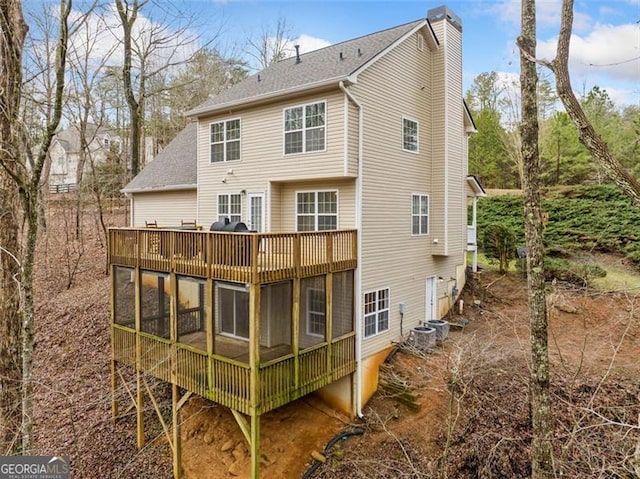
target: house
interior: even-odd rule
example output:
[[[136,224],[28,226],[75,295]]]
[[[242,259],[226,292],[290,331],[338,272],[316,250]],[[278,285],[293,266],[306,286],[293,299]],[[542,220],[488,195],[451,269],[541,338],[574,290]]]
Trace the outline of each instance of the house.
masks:
[[[131,396],[138,415],[138,445],[144,444],[142,409],[147,374],[173,384],[174,424],[172,439],[175,476],[180,474],[178,410],[192,392],[230,408],[249,443],[252,456],[252,477],[258,477],[260,415],[313,391],[335,406],[357,415],[377,388],[378,368],[398,341],[427,320],[441,318],[452,308],[465,282],[466,254],[475,244],[475,222],[467,226],[467,202],[483,194],[482,187],[467,171],[467,141],[475,126],[462,97],[462,24],[459,17],[445,6],[429,10],[426,18],[283,60],[252,76],[187,113],[192,122],[172,144],[124,189],[132,197],[132,228],[110,230],[109,260],[112,270],[112,303],[113,371],[126,367],[136,370],[137,392]],[[195,219],[204,231],[177,230],[184,220]],[[114,398],[114,418],[120,406]],[[143,228],[149,221],[160,228]]]
[[[86,127],[85,137],[88,145],[84,153],[81,144],[81,133],[78,125],[74,124],[56,133],[49,150],[50,163],[49,174],[49,185],[52,192],[68,192],[76,189],[77,177],[78,162],[84,162],[84,172],[89,171],[91,162],[100,163],[105,161],[109,151],[120,152],[121,138],[105,127],[89,123]]]

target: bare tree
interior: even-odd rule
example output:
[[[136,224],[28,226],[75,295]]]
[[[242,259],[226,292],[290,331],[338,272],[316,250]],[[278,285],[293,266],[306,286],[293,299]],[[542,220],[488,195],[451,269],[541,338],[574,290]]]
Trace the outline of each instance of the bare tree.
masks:
[[[532,431],[531,462],[533,479],[553,478],[552,424],[550,411],[549,388],[548,316],[547,314],[543,260],[544,255],[542,233],[543,227],[540,194],[540,161],[538,147],[537,71],[535,62],[530,61],[527,55],[535,55],[536,43],[536,21],[535,0],[522,0],[521,27],[521,34],[519,38],[521,72],[520,76],[522,111],[522,121],[520,132],[522,146],[525,236],[527,251],[527,269],[529,310],[531,338],[530,405],[531,409]]]
[[[535,59],[535,52],[526,52],[527,60],[537,62],[549,68],[555,76],[557,93],[563,104],[568,115],[576,126],[581,143],[588,149],[594,159],[603,169],[611,180],[627,194],[636,205],[640,205],[640,183],[627,171],[613,154],[602,138],[597,132],[587,117],[571,86],[568,64],[570,42],[573,23],[573,0],[563,0],[562,6],[561,23],[556,53],[556,57],[551,61]]]
[[[20,278],[21,270],[20,258],[21,252],[18,235],[19,225],[19,198],[18,185],[6,169],[0,167],[0,454],[15,454],[21,450],[19,413],[20,405],[20,391],[22,375],[21,352]],[[2,0],[0,4],[0,165],[10,165],[11,170],[16,170],[19,159],[18,127],[22,76],[22,55],[24,43],[28,28],[24,20],[20,0]]]
[[[26,231],[21,258],[22,268],[18,277],[20,294],[22,301],[21,310],[21,359],[22,363],[21,404],[22,419],[21,428],[22,437],[21,450],[22,454],[31,454],[33,446],[33,367],[35,308],[34,285],[34,269],[39,222],[38,193],[42,174],[49,147],[57,129],[62,115],[63,97],[65,81],[67,45],[69,30],[68,20],[71,10],[72,0],[61,0],[59,15],[60,21],[55,63],[55,92],[52,104],[52,115],[43,132],[36,148],[28,142],[28,133],[15,122],[14,127],[18,131],[13,133],[7,146],[13,150],[13,156],[0,155],[0,168],[4,175],[8,175],[13,183],[9,190],[18,190]],[[17,93],[19,99],[21,74],[19,68],[13,65],[13,80],[19,83],[12,85],[12,92]],[[24,24],[21,13],[14,6],[6,12],[12,11],[12,21]],[[10,26],[3,22],[3,31],[12,31]],[[18,52],[14,46],[13,53],[13,63]],[[28,166],[26,157],[33,159]],[[13,98],[12,102],[20,101]]]
[[[261,32],[258,36],[250,36],[247,40],[247,44],[246,53],[256,61],[259,69],[264,69],[274,63],[286,58],[288,51],[291,47],[292,40],[291,35],[291,30],[287,22],[286,17],[279,16],[276,22],[275,26],[263,25]]]
[[[76,171],[76,183],[78,187],[76,193],[75,224],[75,240],[81,240],[81,231],[83,203],[83,181],[84,173],[88,164],[99,149],[95,144],[99,130],[103,122],[104,110],[100,108],[96,99],[96,86],[102,76],[103,72],[115,49],[115,44],[105,53],[99,56],[95,54],[96,47],[99,42],[104,42],[104,34],[107,29],[104,19],[101,15],[96,15],[96,22],[84,22],[81,27],[76,30],[70,40],[69,51],[70,90],[71,92],[67,110],[79,135],[79,143],[80,147]],[[90,5],[85,14],[89,16],[94,10],[95,2]]]
[[[188,15],[178,9],[171,9],[168,1],[162,10],[165,16],[159,21],[141,15],[143,8],[148,0],[115,0],[122,28],[122,42],[124,53],[123,78],[124,90],[129,108],[130,127],[131,174],[136,175],[139,171],[145,158],[145,144],[143,137],[145,130],[145,109],[147,100],[155,95],[162,94],[170,88],[164,81],[153,81],[160,78],[166,73],[176,70],[193,59],[199,51],[208,46],[216,39],[219,31],[212,30],[211,36],[203,41],[194,34],[192,29],[197,23],[195,15]]]
[[[140,145],[143,116],[143,109],[138,98],[134,94],[132,74],[132,57],[133,53],[132,44],[132,36],[133,28],[140,8],[147,2],[135,0],[130,4],[127,0],[116,0],[116,5],[123,29],[123,43],[124,53],[123,78],[125,95],[129,109],[130,119],[130,142],[131,172],[134,177],[139,172],[140,166]],[[144,92],[144,78],[140,77],[140,90]]]

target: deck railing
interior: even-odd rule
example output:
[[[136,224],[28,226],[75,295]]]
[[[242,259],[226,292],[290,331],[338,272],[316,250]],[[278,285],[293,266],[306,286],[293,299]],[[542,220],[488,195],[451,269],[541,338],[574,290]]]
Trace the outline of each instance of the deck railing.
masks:
[[[356,230],[345,230],[285,233],[240,233],[176,230],[148,228],[111,228],[109,232],[109,245],[108,252],[110,264],[133,267],[162,272],[173,272],[184,275],[248,283],[263,283],[299,277],[306,277],[356,268]]]
[[[139,344],[139,369],[166,382],[174,382],[181,387],[223,405],[247,414],[254,408],[260,414],[283,405],[345,376],[355,371],[355,332],[302,351],[297,355],[291,354],[261,364],[258,369],[258,395],[254,404],[250,393],[251,370],[249,365],[232,359],[198,350],[187,345],[152,336],[121,325],[112,325],[114,356],[116,360],[135,367],[136,363],[136,343]]]

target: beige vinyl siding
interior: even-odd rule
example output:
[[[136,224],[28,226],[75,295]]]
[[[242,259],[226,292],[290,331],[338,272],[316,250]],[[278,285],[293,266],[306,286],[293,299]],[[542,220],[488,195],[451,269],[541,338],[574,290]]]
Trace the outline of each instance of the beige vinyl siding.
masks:
[[[349,88],[364,107],[364,124],[362,232],[362,293],[390,288],[390,330],[363,340],[363,356],[367,357],[387,347],[400,336],[400,322],[399,303],[405,303],[407,310],[402,319],[404,335],[426,317],[426,279],[430,276],[443,277],[437,284],[440,302],[448,301],[445,296],[455,284],[457,265],[464,264],[464,251],[450,250],[448,257],[433,256],[444,239],[445,150],[444,127],[444,92],[442,47],[434,53],[425,42],[423,51],[418,50],[414,34],[359,76],[358,83]],[[425,194],[430,196],[429,222],[430,235],[411,236],[411,194]],[[402,116],[419,121],[419,154],[402,151]],[[451,168],[463,171],[462,150],[453,148],[449,152],[449,195],[454,189],[456,198],[464,192],[464,181],[454,188],[459,173],[451,175]],[[460,209],[455,210],[456,221],[449,219],[449,223],[460,223]],[[462,119],[458,113],[456,127],[462,132]],[[450,197],[450,207],[460,208]],[[461,92],[456,100],[461,104]],[[458,236],[459,226],[453,236]],[[438,245],[432,244],[437,237]]]
[[[357,176],[358,161],[359,125],[359,114],[358,109],[350,100],[348,103],[348,157],[347,170],[346,174],[352,176]]]
[[[287,183],[281,184],[272,190],[273,194],[272,208],[275,218],[276,214],[275,205],[278,205],[277,215],[281,221],[274,223],[274,231],[296,231],[296,192],[305,191],[325,191],[336,190],[338,194],[338,229],[352,229],[356,227],[355,220],[355,180],[351,179],[331,179],[333,180],[314,181]]]
[[[304,179],[337,178],[344,177],[344,121],[344,95],[338,88],[328,92],[249,109],[233,111],[226,115],[199,119],[198,146],[198,170],[199,174],[198,209],[203,222],[213,221],[217,209],[217,194],[228,193],[270,191],[272,183]],[[326,101],[326,116],[325,120],[326,138],[324,151],[284,155],[283,109],[322,101]],[[224,120],[230,118],[241,118],[241,161],[211,163],[209,159],[210,140],[209,129],[210,123]],[[268,213],[272,231],[281,222],[273,208]],[[243,220],[246,219],[246,197],[243,197]],[[265,207],[271,202],[268,194]]]
[[[184,190],[149,193],[136,193],[132,194],[133,214],[133,227],[141,227],[145,226],[145,221],[157,221],[159,226],[179,226],[182,220],[197,220],[196,213],[196,190]]]

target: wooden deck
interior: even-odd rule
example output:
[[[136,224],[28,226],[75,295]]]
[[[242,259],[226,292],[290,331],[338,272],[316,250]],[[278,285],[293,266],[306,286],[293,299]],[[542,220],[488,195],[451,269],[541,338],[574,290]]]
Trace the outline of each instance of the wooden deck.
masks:
[[[303,348],[298,339],[301,318],[300,283],[304,278],[323,275],[329,292],[333,276],[356,268],[356,230],[284,233],[239,233],[131,228],[109,229],[108,261],[115,275],[116,267],[130,268],[132,289],[129,295],[118,296],[120,300],[130,303],[131,321],[116,323],[113,311],[111,324],[113,364],[131,366],[138,373],[146,373],[247,415],[258,416],[349,375],[356,370],[355,334],[353,330],[334,339],[331,330],[332,295],[327,291],[325,338],[313,346]],[[213,310],[209,302],[204,306],[206,326],[202,331],[209,331],[210,337],[201,332],[181,336],[176,284],[177,276],[206,279],[207,296],[211,297],[215,281],[243,283],[250,292],[250,341],[239,341],[214,334]],[[266,348],[259,344],[260,297],[262,284],[292,280],[293,302],[290,320],[291,344]],[[141,274],[144,270],[169,274],[171,290],[165,294],[172,296],[170,320],[163,338],[144,331],[141,309]],[[116,285],[114,277],[112,287],[112,305],[116,302]]]
[[[283,233],[231,233],[200,231],[164,230],[141,228],[111,228],[109,232],[108,260],[111,265],[135,267],[160,272],[174,272],[181,275],[256,284],[313,276],[334,272],[355,269],[357,263],[356,230]]]

